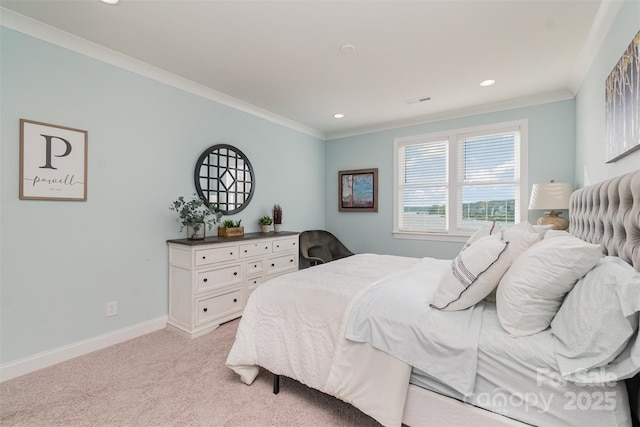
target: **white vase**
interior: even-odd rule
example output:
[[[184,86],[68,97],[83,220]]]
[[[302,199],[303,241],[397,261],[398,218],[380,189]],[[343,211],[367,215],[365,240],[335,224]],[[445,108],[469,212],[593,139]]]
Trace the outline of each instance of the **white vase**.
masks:
[[[204,223],[198,223],[200,224],[189,225],[188,224],[186,228],[187,230],[187,239],[192,240],[201,240],[205,238],[205,229],[206,227]]]
[[[280,232],[281,230],[281,226],[283,225],[279,224],[274,224],[274,231],[276,232]]]
[[[268,233],[270,230],[270,225],[262,225],[261,228],[263,233]]]

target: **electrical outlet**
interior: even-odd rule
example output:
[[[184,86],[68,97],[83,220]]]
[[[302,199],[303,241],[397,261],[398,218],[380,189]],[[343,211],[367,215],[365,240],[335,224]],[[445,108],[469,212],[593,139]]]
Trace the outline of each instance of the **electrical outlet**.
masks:
[[[106,305],[106,316],[113,316],[117,315],[117,301],[113,301],[111,302],[107,302]]]

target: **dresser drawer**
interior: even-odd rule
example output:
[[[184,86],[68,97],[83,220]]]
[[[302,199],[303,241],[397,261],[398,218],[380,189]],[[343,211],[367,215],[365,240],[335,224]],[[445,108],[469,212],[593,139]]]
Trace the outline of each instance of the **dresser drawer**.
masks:
[[[230,266],[219,268],[203,271],[197,273],[197,292],[215,288],[219,288],[230,284],[241,283],[243,278],[242,272],[242,268],[240,264],[235,264]]]
[[[274,253],[287,251],[294,250],[297,252],[298,246],[298,237],[274,240],[273,243],[273,251]]]
[[[255,260],[246,262],[246,277],[251,277],[253,276],[262,274],[264,271],[264,265],[265,261],[262,259],[257,259],[259,260]]]
[[[215,263],[226,261],[230,261],[238,259],[238,248],[237,244],[232,246],[226,246],[197,250],[195,252],[195,265],[200,266]]]
[[[225,294],[200,300],[197,301],[197,324],[201,324],[214,319],[242,310],[244,306],[242,296],[244,291],[240,290],[239,290]]]
[[[295,271],[297,268],[296,258],[298,257],[298,253],[287,254],[280,256],[275,256],[270,258],[267,262],[267,275],[281,274],[288,271]]]
[[[240,258],[246,258],[264,255],[272,253],[272,242],[267,240],[264,241],[260,241],[255,243],[251,243],[245,244],[240,245]]]
[[[245,281],[245,287],[249,293],[250,292],[251,292],[256,288],[262,283],[265,281],[264,276],[257,276],[259,277],[249,278]]]

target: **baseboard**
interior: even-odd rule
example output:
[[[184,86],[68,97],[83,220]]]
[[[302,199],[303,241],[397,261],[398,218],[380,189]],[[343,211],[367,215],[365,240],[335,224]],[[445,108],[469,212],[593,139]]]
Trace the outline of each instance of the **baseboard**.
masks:
[[[0,382],[1,382],[57,364],[89,353],[98,350],[165,328],[167,324],[168,316],[165,315],[158,318],[147,321],[111,332],[63,346],[5,364],[0,365]]]

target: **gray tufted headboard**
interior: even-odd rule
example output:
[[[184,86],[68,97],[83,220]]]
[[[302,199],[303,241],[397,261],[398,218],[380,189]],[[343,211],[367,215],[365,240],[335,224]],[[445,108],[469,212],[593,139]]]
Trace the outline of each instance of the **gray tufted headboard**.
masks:
[[[570,232],[583,240],[601,245],[604,254],[619,257],[633,266],[640,271],[640,170],[592,185],[575,191],[571,196],[569,213],[570,223]],[[634,425],[640,424],[640,373],[626,381],[632,413],[636,418]]]
[[[640,271],[640,170],[576,190],[571,196],[569,212],[570,226],[570,232],[583,240],[601,245],[605,255],[617,256],[632,265],[635,269]]]

